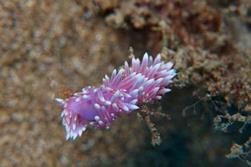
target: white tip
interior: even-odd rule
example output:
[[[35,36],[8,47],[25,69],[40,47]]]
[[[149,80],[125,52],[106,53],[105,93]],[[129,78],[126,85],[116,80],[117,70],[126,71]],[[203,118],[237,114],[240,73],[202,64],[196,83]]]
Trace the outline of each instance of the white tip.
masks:
[[[128,104],[128,106],[131,110],[135,110],[140,108],[136,105],[132,104]]]
[[[103,125],[105,123],[103,121],[99,120],[98,123],[99,125]]]
[[[147,86],[153,83],[154,81],[154,79],[149,79],[151,80],[147,80],[145,83],[145,86]]]
[[[164,65],[167,69],[171,69],[173,65],[173,63],[171,62],[169,62]]]
[[[171,90],[172,89],[164,88],[159,91],[161,92],[159,93],[164,94],[171,91]]]
[[[100,120],[100,117],[96,115],[94,118],[97,122],[98,121]]]
[[[118,71],[119,76],[120,75],[125,71],[122,67],[119,71]]]
[[[159,69],[161,65],[161,63],[156,63],[153,68],[155,70],[159,70]]]
[[[68,133],[66,136],[66,140],[67,140],[71,137],[70,136]]]
[[[73,124],[73,130],[77,129],[76,128],[76,124],[74,122]]]
[[[64,105],[65,101],[64,100],[60,98],[56,98],[55,101],[59,103],[60,105]]]
[[[176,75],[176,71],[177,70],[173,69],[168,71],[169,75],[175,76]]]
[[[158,53],[155,59],[156,61],[160,61],[161,59],[161,55],[162,54]]]
[[[159,84],[165,79],[162,78],[160,78],[156,80],[156,83]]]
[[[139,91],[143,91],[144,89],[145,88],[141,86],[139,89]]]
[[[121,95],[121,93],[118,89],[114,94],[115,97],[120,97]]]
[[[161,62],[161,55],[159,53],[154,60],[153,64],[155,65]]]
[[[116,73],[117,75],[117,70],[115,68],[112,73],[112,78],[115,77]]]
[[[160,87],[155,87],[153,90],[153,92],[157,92],[158,91]]]
[[[61,116],[62,117],[66,116],[65,115],[65,111],[62,111]]]
[[[77,136],[77,134],[75,134],[72,136],[73,140],[75,140]]]
[[[119,109],[118,105],[115,103],[113,103],[112,106],[115,111],[118,111]]]
[[[133,100],[129,103],[136,104],[138,100],[136,99]]]
[[[134,96],[138,95],[139,90],[138,89],[136,89],[134,90],[130,93],[133,97]]]
[[[87,127],[85,125],[82,130],[82,131],[86,131]]]
[[[102,92],[100,91],[98,91],[97,95],[99,100],[102,102],[106,101],[105,100]]]
[[[149,58],[149,64],[152,64],[153,62],[153,57],[151,55]]]
[[[143,57],[143,61],[147,61],[146,60],[148,61],[148,57],[149,57],[147,52],[146,51]]]
[[[160,100],[162,97],[163,96],[156,96],[156,99]]]
[[[90,96],[86,95],[81,96],[84,98],[82,99],[86,99]]]
[[[87,94],[88,93],[85,89],[84,87],[82,90],[83,95],[84,94]]]
[[[124,65],[125,67],[129,67],[129,65],[127,61],[125,61]]]
[[[105,76],[105,79],[108,80],[109,80],[109,78],[106,74]]]
[[[81,136],[83,131],[81,129],[78,133],[79,136]]]
[[[111,102],[109,101],[105,101],[104,104],[109,106],[110,104],[111,106]]]
[[[130,111],[128,107],[125,105],[122,106],[124,111],[129,112]]]
[[[95,102],[94,107],[95,109],[99,110],[100,109],[100,105],[96,103]]]

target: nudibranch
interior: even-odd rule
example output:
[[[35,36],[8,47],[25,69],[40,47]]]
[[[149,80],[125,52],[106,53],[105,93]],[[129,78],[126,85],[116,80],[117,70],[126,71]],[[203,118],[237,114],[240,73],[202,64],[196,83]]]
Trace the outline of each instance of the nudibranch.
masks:
[[[66,130],[66,139],[74,139],[79,136],[89,127],[106,128],[117,118],[122,115],[131,113],[133,111],[138,109],[142,104],[154,101],[154,100],[161,99],[164,94],[171,91],[168,87],[176,74],[175,70],[172,62],[165,62],[161,60],[161,55],[159,54],[154,58],[145,53],[142,62],[137,58],[132,58],[130,67],[127,61],[118,71],[115,68],[110,78],[106,75],[103,79],[103,84],[99,87],[88,87],[84,88],[79,92],[75,93],[70,97],[64,100],[57,98],[56,100],[62,104],[63,110],[61,115],[63,124]]]

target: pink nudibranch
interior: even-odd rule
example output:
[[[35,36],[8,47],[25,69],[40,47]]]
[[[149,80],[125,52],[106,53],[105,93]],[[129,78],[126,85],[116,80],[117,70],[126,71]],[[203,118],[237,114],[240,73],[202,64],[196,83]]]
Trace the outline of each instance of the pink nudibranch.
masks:
[[[142,62],[137,58],[132,58],[131,66],[130,67],[126,61],[124,66],[117,71],[116,69],[112,72],[111,79],[106,75],[103,79],[103,83],[99,88],[89,87],[83,88],[81,92],[74,93],[74,95],[64,100],[57,98],[56,100],[63,105],[63,110],[61,115],[63,124],[66,130],[66,139],[74,139],[82,134],[89,126],[99,128],[105,128],[109,126],[111,122],[121,115],[126,114],[138,109],[140,105],[153,101],[156,99],[160,99],[163,95],[171,90],[167,88],[176,74],[176,72],[173,68],[173,63],[169,62],[165,63],[161,58],[159,53],[154,60],[152,56],[150,56],[145,52]]]

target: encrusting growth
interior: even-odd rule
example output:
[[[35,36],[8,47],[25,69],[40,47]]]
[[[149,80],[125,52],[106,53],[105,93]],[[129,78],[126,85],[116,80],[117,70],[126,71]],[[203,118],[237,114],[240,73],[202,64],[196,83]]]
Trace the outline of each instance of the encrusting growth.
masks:
[[[110,78],[106,75],[103,79],[103,84],[99,87],[96,88],[92,87],[83,88],[81,92],[74,93],[74,95],[64,100],[57,98],[56,100],[63,105],[63,111],[61,115],[63,124],[66,130],[66,139],[74,139],[85,131],[87,127],[106,128],[111,124],[111,122],[121,115],[126,114],[138,109],[142,104],[150,102],[157,99],[161,99],[163,95],[171,90],[167,86],[171,83],[173,78],[176,74],[176,70],[172,69],[174,63],[170,62],[166,63],[162,61],[159,53],[155,59],[146,53],[145,52],[142,62],[137,58],[132,58],[131,66],[130,67],[126,61],[123,67],[118,70],[114,70]]]

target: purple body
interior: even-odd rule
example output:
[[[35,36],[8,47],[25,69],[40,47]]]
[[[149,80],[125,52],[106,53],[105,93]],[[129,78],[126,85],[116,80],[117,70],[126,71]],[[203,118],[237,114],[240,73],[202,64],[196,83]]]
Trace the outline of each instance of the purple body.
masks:
[[[91,87],[83,88],[81,92],[77,92],[71,97],[62,102],[64,105],[64,109],[62,113],[63,123],[66,129],[66,139],[72,138],[74,139],[78,136],[81,136],[82,132],[89,126],[100,128],[108,127],[114,119],[115,120],[119,115],[127,114],[139,108],[140,105],[161,98],[165,93],[171,91],[166,87],[172,82],[172,78],[177,74],[173,68],[172,70],[173,63],[170,62],[166,63],[162,61],[160,55],[159,55],[154,59],[146,53],[143,58],[142,62],[138,59],[133,58],[131,68],[126,61],[125,64],[118,72],[114,70],[111,77],[105,76],[103,80],[103,83],[100,87],[96,88]]]

